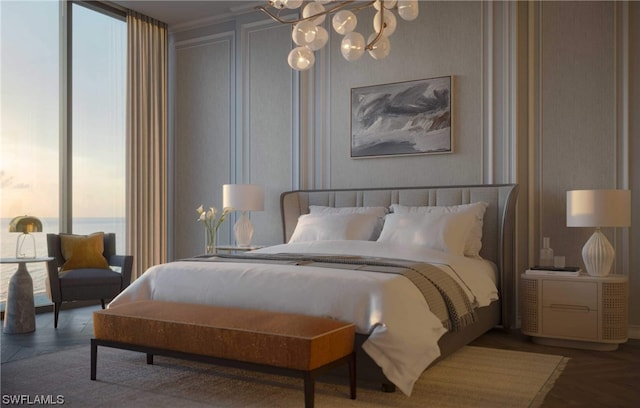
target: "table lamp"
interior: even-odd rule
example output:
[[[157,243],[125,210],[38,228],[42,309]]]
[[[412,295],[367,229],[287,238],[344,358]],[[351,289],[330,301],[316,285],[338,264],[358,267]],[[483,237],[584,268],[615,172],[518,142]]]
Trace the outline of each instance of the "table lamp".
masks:
[[[16,249],[16,258],[36,258],[36,251],[35,238],[29,233],[36,232],[42,232],[42,223],[38,218],[26,215],[24,216],[19,216],[12,219],[9,224],[9,232],[19,232],[22,234],[17,238]],[[28,255],[24,250],[25,241],[30,237],[31,239],[31,243],[33,250],[32,255]]]
[[[241,247],[249,247],[254,233],[254,228],[247,214],[248,211],[264,211],[264,186],[253,184],[225,184],[223,187],[223,208],[230,207],[241,212],[241,216],[237,221],[234,227],[235,236],[237,245]]]
[[[631,223],[631,190],[611,190],[575,190],[567,192],[567,227],[596,227],[595,231],[582,249],[582,256],[588,274],[594,276],[608,276],[615,257],[614,249],[600,229],[602,227],[629,227]]]

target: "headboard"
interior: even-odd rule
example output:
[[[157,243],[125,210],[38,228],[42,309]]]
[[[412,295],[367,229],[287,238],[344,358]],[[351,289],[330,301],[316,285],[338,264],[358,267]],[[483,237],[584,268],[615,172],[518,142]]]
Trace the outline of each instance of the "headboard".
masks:
[[[515,247],[515,208],[518,192],[518,184],[513,184],[486,185],[379,188],[351,189],[301,190],[281,193],[281,211],[283,226],[284,242],[288,242],[295,229],[299,216],[309,213],[309,205],[315,205],[337,207],[389,206],[393,204],[412,206],[448,206],[483,201],[489,204],[484,217],[481,256],[494,262],[498,267],[500,278],[499,282],[502,302],[502,320],[506,327],[513,322],[515,291],[514,285],[515,273],[514,267]]]

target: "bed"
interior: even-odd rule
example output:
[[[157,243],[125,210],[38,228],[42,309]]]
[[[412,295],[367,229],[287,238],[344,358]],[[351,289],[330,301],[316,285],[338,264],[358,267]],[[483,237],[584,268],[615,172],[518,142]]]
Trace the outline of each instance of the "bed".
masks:
[[[514,321],[514,226],[518,185],[473,185],[366,189],[300,190],[282,193],[281,200],[284,243],[238,256],[197,257],[153,266],[112,301],[110,305],[149,299],[262,309],[323,316],[352,322],[356,325],[359,379],[380,381],[387,391],[396,387],[409,396],[415,381],[427,367],[499,324],[508,328]],[[429,300],[425,293],[454,283],[458,284],[457,295],[443,295],[444,301]],[[450,316],[445,320],[439,312],[441,303],[448,305]],[[469,238],[480,233],[477,245]],[[429,288],[419,289],[418,279]],[[426,271],[436,277],[422,278]]]

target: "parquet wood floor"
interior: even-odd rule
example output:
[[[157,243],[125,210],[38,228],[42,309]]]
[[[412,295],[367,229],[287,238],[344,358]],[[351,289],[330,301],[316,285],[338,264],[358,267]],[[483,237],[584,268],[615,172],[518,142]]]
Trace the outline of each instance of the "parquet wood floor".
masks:
[[[542,408],[587,407],[640,407],[640,340],[631,340],[620,346],[618,350],[613,352],[590,351],[546,346],[534,344],[525,336],[516,331],[493,330],[474,341],[472,345],[546,354],[562,355],[571,359],[542,404]],[[92,306],[61,311],[58,329],[54,329],[52,313],[38,314],[36,318],[36,332],[24,334],[1,335],[1,363],[30,357],[88,343],[93,331],[92,314],[100,306]]]
[[[493,330],[474,341],[472,345],[546,354],[562,355],[570,359],[563,373],[558,379],[553,388],[546,397],[542,407],[547,408],[586,407],[640,407],[640,340],[630,340],[615,351],[610,352],[582,350],[539,345],[531,342],[528,337],[523,335],[519,332],[507,332],[500,330]]]

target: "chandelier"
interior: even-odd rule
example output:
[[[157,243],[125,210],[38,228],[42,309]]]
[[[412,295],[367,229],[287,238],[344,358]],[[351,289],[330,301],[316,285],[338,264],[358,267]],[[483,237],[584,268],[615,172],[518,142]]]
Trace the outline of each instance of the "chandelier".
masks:
[[[315,61],[314,52],[324,47],[330,35],[322,25],[328,15],[334,14],[331,21],[334,30],[339,34],[344,36],[341,42],[341,53],[348,62],[358,60],[367,50],[372,58],[378,60],[386,58],[390,51],[390,42],[388,37],[392,35],[396,28],[397,22],[394,9],[403,20],[410,21],[416,19],[419,13],[417,0],[336,1],[326,0],[309,1],[303,6],[303,0],[270,0],[267,6],[258,6],[257,8],[279,23],[292,25],[292,39],[297,46],[288,54],[288,64],[294,69],[300,71],[307,70],[313,66]],[[366,42],[363,35],[355,31],[358,22],[356,14],[360,11],[371,7],[375,8],[376,12],[373,18],[373,30]],[[302,18],[288,20],[281,17],[282,11],[288,9],[294,10],[302,7]]]

